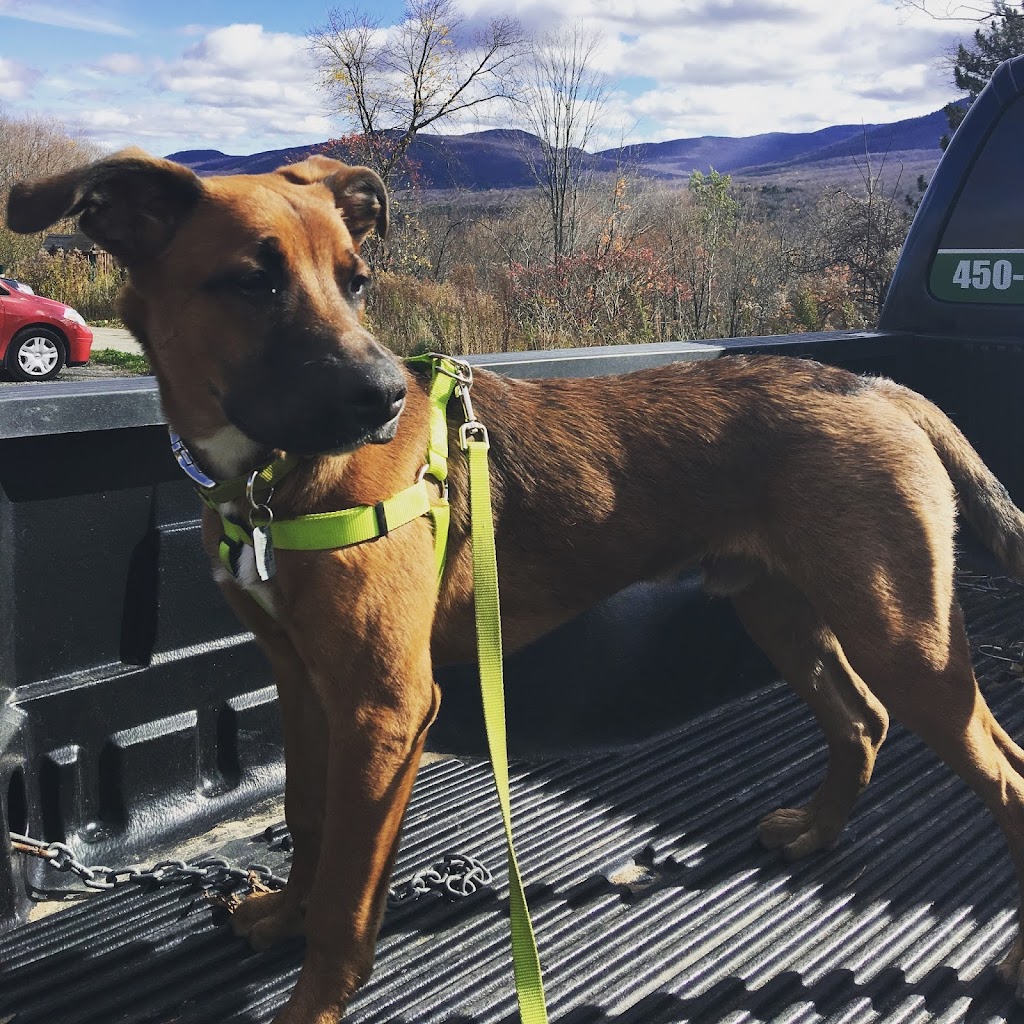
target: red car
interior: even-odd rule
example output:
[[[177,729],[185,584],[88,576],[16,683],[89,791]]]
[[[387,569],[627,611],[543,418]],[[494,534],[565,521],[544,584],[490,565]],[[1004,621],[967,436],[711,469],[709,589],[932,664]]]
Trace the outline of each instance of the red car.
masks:
[[[0,280],[0,361],[9,374],[19,380],[28,381],[50,380],[66,365],[82,365],[89,360],[94,335],[78,312],[65,304],[20,290]]]

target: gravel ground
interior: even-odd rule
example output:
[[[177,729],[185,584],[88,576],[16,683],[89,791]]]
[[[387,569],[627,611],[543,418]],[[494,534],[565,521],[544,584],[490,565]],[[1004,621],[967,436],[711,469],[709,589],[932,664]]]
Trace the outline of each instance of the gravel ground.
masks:
[[[139,376],[122,368],[97,364],[89,364],[81,367],[67,367],[52,381],[43,383],[53,383],[70,382]],[[0,386],[6,386],[21,385],[29,387],[37,386],[35,382],[20,382],[3,375],[0,379]]]

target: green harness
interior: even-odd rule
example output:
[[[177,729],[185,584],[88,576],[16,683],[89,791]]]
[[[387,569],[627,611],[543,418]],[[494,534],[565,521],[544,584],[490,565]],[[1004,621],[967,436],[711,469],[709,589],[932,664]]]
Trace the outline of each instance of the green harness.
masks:
[[[476,419],[471,400],[472,370],[468,363],[433,353],[406,361],[431,365],[429,440],[426,461],[412,486],[376,504],[276,521],[269,505],[275,484],[299,463],[296,457],[284,455],[246,477],[217,484],[197,471],[184,445],[172,435],[172,450],[206,504],[221,517],[223,531],[218,553],[225,568],[238,580],[239,557],[246,544],[254,548],[258,576],[265,582],[274,576],[274,550],[328,550],[373,541],[425,515],[431,519],[439,586],[445,565],[450,521],[447,480],[449,448],[447,406],[453,394],[459,393],[465,419],[459,430],[459,444],[467,455],[479,672],[486,730],[507,845],[513,966],[521,1024],[548,1024],[539,956],[513,844],[505,718],[499,596],[488,461],[489,440],[486,428]],[[244,498],[249,510],[245,520],[225,513],[221,505]],[[429,477],[440,490],[440,501],[431,499]],[[261,602],[257,588],[250,594]]]

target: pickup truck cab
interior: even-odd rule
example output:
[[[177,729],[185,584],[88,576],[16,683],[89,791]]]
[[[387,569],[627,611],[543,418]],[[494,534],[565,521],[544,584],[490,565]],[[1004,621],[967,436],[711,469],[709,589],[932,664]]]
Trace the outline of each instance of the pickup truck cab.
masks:
[[[746,640],[727,603],[705,596],[695,577],[683,576],[626,590],[507,661],[508,713],[518,851],[532,906],[553,1020],[570,1024],[665,1024],[684,1021],[997,1021],[1013,1013],[1014,994],[993,975],[1014,927],[1014,886],[999,831],[975,797],[913,736],[894,726],[851,824],[834,849],[791,865],[754,844],[754,824],[766,811],[807,798],[821,774],[825,746],[809,712]],[[0,395],[0,993],[0,1022],[268,1023],[287,998],[302,960],[297,943],[257,955],[231,933],[222,904],[254,863],[256,885],[287,873],[290,843],[282,822],[283,761],[274,692],[267,668],[216,592],[198,540],[198,501],[172,460],[153,381],[135,379],[9,390]],[[600,375],[680,360],[765,352],[804,356],[902,381],[936,401],[961,427],[1017,500],[1024,503],[1024,211],[1018,182],[1024,162],[1024,57],[1001,66],[952,139],[915,218],[877,330],[478,357],[474,362],[517,377]],[[501,828],[489,776],[472,668],[443,674],[443,706],[410,808],[374,974],[345,1017],[361,1024],[495,1024],[514,1020]],[[965,531],[958,582],[985,696],[1011,734],[1024,733],[1024,587],[998,574]],[[118,870],[130,864],[159,865],[141,876]],[[106,891],[83,898],[82,875]]]

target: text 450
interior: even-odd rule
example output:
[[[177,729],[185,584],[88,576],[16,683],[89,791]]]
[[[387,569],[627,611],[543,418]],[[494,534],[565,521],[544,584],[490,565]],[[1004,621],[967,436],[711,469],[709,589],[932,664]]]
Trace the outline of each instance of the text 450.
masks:
[[[986,259],[965,260],[959,260],[952,281],[963,289],[989,289],[1006,290],[1010,288],[1014,281],[1024,281],[1024,273],[1014,274],[1012,262],[1005,259],[992,260]]]

